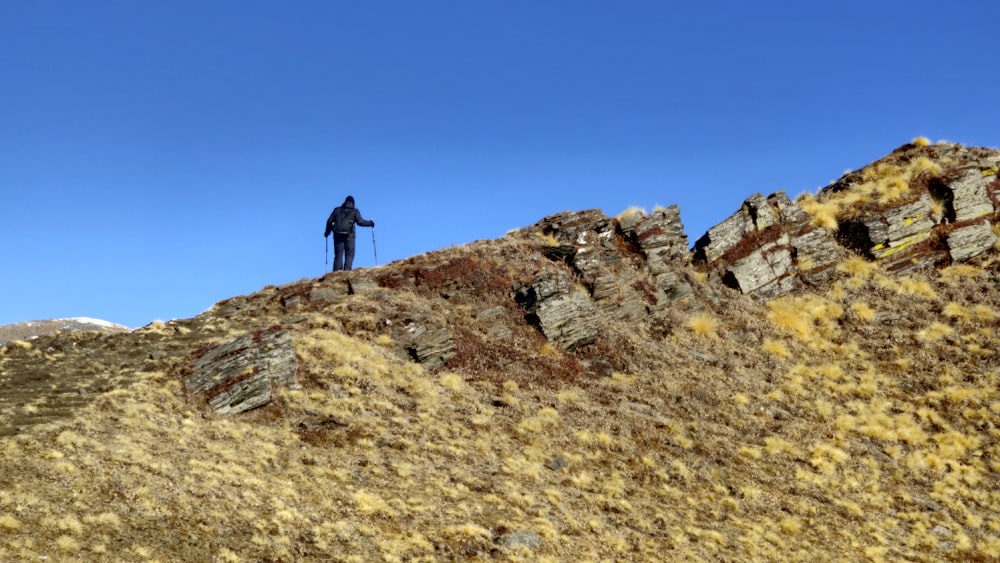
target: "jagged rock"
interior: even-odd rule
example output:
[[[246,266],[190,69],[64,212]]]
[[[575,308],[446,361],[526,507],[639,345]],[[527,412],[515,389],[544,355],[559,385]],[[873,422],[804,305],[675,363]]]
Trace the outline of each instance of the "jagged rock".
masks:
[[[749,220],[747,211],[744,206],[741,210],[726,219],[721,223],[710,228],[706,234],[696,241],[695,246],[696,256],[708,263],[713,263],[722,257],[724,253],[733,248],[741,241],[746,233],[752,230],[752,224]]]
[[[988,193],[989,180],[993,180],[993,176],[985,176],[978,166],[962,170],[953,180],[945,182],[936,192],[945,203],[947,219],[951,222],[960,222],[975,219],[994,212],[994,205]]]
[[[935,224],[931,218],[932,204],[931,196],[924,194],[915,201],[898,206],[880,210],[858,218],[843,222],[840,226],[839,236],[847,245],[857,249],[878,260],[890,257],[913,245],[928,239]]]
[[[207,392],[209,404],[219,415],[231,415],[263,405],[270,401],[272,384],[285,385],[291,383],[298,367],[295,351],[290,335],[279,327],[275,326],[240,338],[212,349],[198,360],[191,375],[186,378],[184,383],[190,393]]]
[[[654,275],[654,281],[657,299],[660,309],[678,302],[693,295],[694,291],[690,283],[677,271],[671,270],[667,270]]]
[[[435,326],[429,327],[423,324],[411,324],[405,330],[406,348],[413,359],[420,363],[428,370],[432,370],[442,367],[455,355],[453,333],[445,326]]]
[[[833,234],[823,228],[810,224],[809,217],[800,206],[791,200],[784,191],[779,191],[767,197],[768,205],[778,210],[780,223],[784,231],[790,234],[791,239],[792,255],[798,276],[809,283],[817,283],[824,280],[832,273],[842,254]]]
[[[536,321],[542,332],[549,341],[568,350],[593,342],[601,332],[596,308],[585,292],[578,290],[566,276],[557,272],[539,278],[532,285],[521,292],[519,299],[529,313],[529,317]]]
[[[634,240],[651,260],[654,256],[661,262],[689,259],[688,241],[680,217],[680,211],[678,205],[672,205],[666,208],[658,208],[648,215],[642,214],[635,214],[636,220],[628,228],[624,222],[621,226],[623,232],[631,235]]]
[[[637,265],[631,263],[619,242],[616,223],[603,215],[588,211],[575,214],[561,214],[558,221],[548,223],[546,228],[558,241],[572,241],[572,252],[567,254],[565,259],[579,274],[582,282],[586,285],[596,306],[611,318],[625,320],[637,320],[646,315],[648,302],[636,289],[638,272]],[[632,224],[644,215],[641,211],[636,211],[623,216]],[[566,248],[569,244],[555,248]]]
[[[695,243],[696,260],[715,266],[725,284],[756,297],[767,299],[787,293],[799,285],[800,278],[813,283],[828,275],[840,254],[833,236],[824,229],[811,225],[805,212],[783,192],[779,191],[765,198],[761,193],[754,194],[746,200],[740,210],[713,228]]]
[[[946,237],[947,244],[952,260],[959,262],[965,261],[992,248],[997,240],[989,222],[983,221],[978,223],[958,228],[950,232]]]
[[[797,284],[796,278],[790,275],[792,260],[789,237],[784,233],[778,240],[766,243],[749,255],[730,264],[727,270],[728,285],[734,286],[742,292],[765,298],[772,298],[791,291]]]
[[[603,230],[613,221],[605,215],[599,208],[575,212],[563,212],[546,217],[538,223],[544,233],[551,234],[562,245],[575,245],[580,234],[595,230]]]
[[[638,219],[627,229],[622,225],[623,230],[636,243],[646,256],[646,268],[653,277],[653,286],[656,291],[654,304],[662,308],[670,305],[693,294],[692,286],[679,274],[680,268],[690,262],[690,252],[688,248],[688,240],[681,224],[679,206],[673,205],[666,208],[659,208],[649,215],[637,215]]]
[[[816,228],[792,239],[791,245],[795,252],[797,266],[800,276],[813,283],[832,271],[832,267],[836,265],[840,254],[840,250],[835,241],[834,237],[827,231],[821,228]]]

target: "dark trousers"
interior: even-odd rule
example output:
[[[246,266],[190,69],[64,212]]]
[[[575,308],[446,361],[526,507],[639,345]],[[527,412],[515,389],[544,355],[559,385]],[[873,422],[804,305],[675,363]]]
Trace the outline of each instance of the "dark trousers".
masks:
[[[344,270],[351,270],[355,252],[355,234],[346,235],[334,234],[334,244],[335,256],[333,266],[333,271]]]

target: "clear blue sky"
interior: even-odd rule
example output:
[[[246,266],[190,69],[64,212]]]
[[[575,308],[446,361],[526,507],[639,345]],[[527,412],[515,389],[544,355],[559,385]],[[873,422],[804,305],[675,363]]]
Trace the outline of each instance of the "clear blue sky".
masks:
[[[364,216],[374,218],[379,264],[479,239],[490,239],[559,211],[600,208],[612,216],[631,206],[678,205],[691,242],[757,192],[788,191],[791,196],[815,189],[919,136],[987,146],[1000,144],[1000,77],[996,60],[1000,5],[994,2],[866,1],[709,2],[545,0],[254,1],[0,0],[0,323],[84,315],[136,327],[155,321],[194,316],[219,300],[306,277],[318,277],[324,272],[323,224],[330,210],[351,193]],[[370,229],[359,229],[356,267],[374,266]]]

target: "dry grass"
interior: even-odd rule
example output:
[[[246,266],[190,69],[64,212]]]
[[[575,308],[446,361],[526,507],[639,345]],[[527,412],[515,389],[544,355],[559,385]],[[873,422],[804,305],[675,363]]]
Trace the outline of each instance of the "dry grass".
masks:
[[[719,324],[717,319],[708,313],[701,313],[693,316],[688,320],[688,326],[694,333],[700,336],[714,339],[718,337],[718,328]]]
[[[797,201],[806,213],[812,217],[812,224],[835,231],[843,220],[855,217],[865,209],[873,206],[884,207],[904,200],[913,196],[913,187],[919,178],[936,177],[942,173],[942,168],[939,162],[926,157],[919,157],[908,162],[902,163],[882,161],[870,165],[862,170],[857,181],[847,189],[816,195],[805,193],[797,197]],[[918,142],[921,138],[914,141],[917,146],[928,146]]]

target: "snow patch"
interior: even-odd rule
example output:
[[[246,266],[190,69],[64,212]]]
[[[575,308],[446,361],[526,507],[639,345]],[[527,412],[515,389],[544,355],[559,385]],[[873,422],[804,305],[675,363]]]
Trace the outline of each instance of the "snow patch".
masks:
[[[114,328],[128,330],[128,328],[122,325],[99,319],[84,317],[74,317],[72,318],[56,319],[60,321],[70,321],[104,327],[107,328]]]

